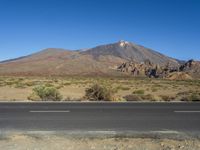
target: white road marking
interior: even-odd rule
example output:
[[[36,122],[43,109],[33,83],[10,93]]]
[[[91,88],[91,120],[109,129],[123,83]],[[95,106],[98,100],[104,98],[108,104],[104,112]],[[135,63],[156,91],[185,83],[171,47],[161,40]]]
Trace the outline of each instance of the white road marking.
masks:
[[[28,112],[33,113],[63,113],[63,112],[67,113],[71,112],[68,110],[32,110]]]
[[[200,113],[200,111],[198,110],[192,111],[188,110],[185,110],[181,111],[173,111],[176,113]]]

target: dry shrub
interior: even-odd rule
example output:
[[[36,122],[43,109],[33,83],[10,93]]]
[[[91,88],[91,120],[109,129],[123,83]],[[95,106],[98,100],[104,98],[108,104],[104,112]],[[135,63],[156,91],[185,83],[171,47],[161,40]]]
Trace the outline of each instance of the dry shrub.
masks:
[[[129,95],[127,95],[123,97],[126,101],[141,101],[142,100],[141,97],[133,94]]]
[[[174,97],[166,95],[160,95],[159,98],[160,96],[161,100],[166,101],[171,101],[175,99]]]
[[[126,91],[132,89],[129,87],[125,87],[120,85],[120,86],[117,87],[118,90],[121,90]]]
[[[133,91],[133,94],[143,95],[145,92],[144,90],[137,90]]]
[[[181,99],[181,101],[200,101],[200,95],[195,93],[190,94],[192,95],[183,96]]]
[[[130,94],[132,95],[128,95],[123,98],[127,101],[145,101],[143,100],[148,101],[155,101],[158,99],[153,95],[149,94],[145,95],[140,95]]]
[[[103,85],[96,83],[95,83],[85,90],[85,98],[92,101],[113,101],[114,99],[114,93],[116,93],[115,89],[112,88],[108,86],[101,84]]]
[[[156,101],[157,99],[154,95],[150,94],[146,94],[148,95],[141,95],[142,100],[151,101]]]

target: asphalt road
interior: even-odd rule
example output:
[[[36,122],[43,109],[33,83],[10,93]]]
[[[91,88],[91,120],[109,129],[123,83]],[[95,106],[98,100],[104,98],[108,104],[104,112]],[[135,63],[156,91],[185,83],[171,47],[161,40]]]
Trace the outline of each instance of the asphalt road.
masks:
[[[9,130],[41,131],[63,131],[61,130],[74,131],[78,130],[81,131],[145,131],[177,131],[200,132],[200,103],[0,103],[0,130],[4,131]]]

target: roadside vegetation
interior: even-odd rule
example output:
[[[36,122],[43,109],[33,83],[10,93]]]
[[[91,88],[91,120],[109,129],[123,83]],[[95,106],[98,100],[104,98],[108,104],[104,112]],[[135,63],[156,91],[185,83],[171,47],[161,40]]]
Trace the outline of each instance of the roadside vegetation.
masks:
[[[102,85],[104,84],[101,85],[97,83],[96,83],[92,85],[88,88],[86,88],[85,93],[85,98],[92,101],[113,101],[115,100],[114,95],[117,92],[115,88],[114,90],[111,86]]]
[[[98,101],[189,101],[200,101],[200,80],[182,80],[178,81],[174,80],[154,79],[145,78],[117,77],[47,77],[0,77],[0,100],[28,100],[26,99],[37,101],[35,100],[40,100],[44,101],[48,100],[59,101],[59,100],[66,101],[81,101],[86,100],[93,101],[97,100]]]
[[[58,90],[55,87],[51,86],[41,85],[39,86],[38,86],[34,88],[33,89],[33,93],[27,98],[30,100],[35,100],[50,101],[58,101],[62,100],[62,96]]]

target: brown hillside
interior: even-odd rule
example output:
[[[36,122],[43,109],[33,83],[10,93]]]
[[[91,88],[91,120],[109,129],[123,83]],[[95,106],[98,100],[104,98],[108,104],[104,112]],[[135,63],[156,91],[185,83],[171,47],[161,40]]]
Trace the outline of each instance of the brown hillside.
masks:
[[[154,63],[162,65],[168,62],[174,65],[178,65],[178,62],[174,59],[163,55],[155,51],[125,41],[121,41],[116,43],[100,46],[83,51],[73,51],[61,49],[49,48],[51,49],[46,49],[37,53],[16,59],[10,60],[5,61],[0,63],[0,75],[109,75],[118,74],[117,70],[117,66],[128,60],[132,60],[133,59],[138,62],[143,62],[147,59]]]

